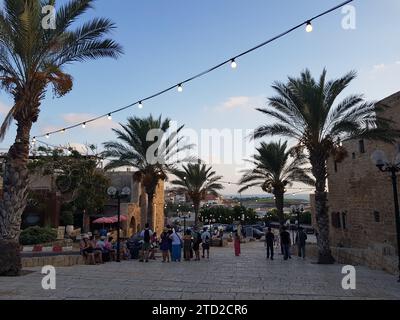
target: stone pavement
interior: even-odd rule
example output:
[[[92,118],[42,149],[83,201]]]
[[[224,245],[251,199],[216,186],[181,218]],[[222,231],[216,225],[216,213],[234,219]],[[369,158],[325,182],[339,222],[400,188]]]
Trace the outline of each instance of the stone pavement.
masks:
[[[283,261],[281,256],[277,256],[275,261],[266,261],[263,242],[243,244],[241,257],[235,257],[231,246],[224,248],[212,248],[211,261],[173,263],[164,264],[159,261],[152,261],[146,264],[135,261],[128,261],[95,266],[77,266],[65,268],[57,268],[57,289],[53,291],[46,291],[41,288],[42,275],[39,268],[34,268],[30,274],[17,278],[0,278],[0,299],[88,299],[92,300],[133,299],[166,299],[170,300],[183,299],[198,299],[202,300],[217,299],[223,300],[306,299],[400,299],[400,285],[395,277],[380,271],[374,271],[364,267],[357,267],[357,289],[348,291],[342,289],[341,282],[344,275],[341,274],[342,266],[338,265],[325,266],[315,264],[308,260],[304,261],[296,257],[289,261]]]

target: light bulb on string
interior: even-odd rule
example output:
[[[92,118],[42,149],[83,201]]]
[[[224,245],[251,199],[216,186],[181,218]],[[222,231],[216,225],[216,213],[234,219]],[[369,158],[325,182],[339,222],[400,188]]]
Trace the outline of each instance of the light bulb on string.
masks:
[[[311,32],[313,31],[313,27],[311,23],[311,21],[308,21],[306,24],[306,32],[310,33]]]
[[[112,117],[111,113],[107,115],[109,116],[108,117],[107,116],[108,120],[112,120]]]
[[[66,131],[66,129],[62,129],[62,131],[60,132],[65,133]]]
[[[143,109],[143,104],[141,100],[138,105],[139,110],[140,109]]]
[[[178,89],[178,92],[183,92],[183,89],[182,84],[179,84],[178,87],[177,91]]]
[[[237,67],[237,63],[234,58],[233,60],[232,58],[231,63],[231,65],[232,69],[236,69]]]
[[[49,139],[50,138],[50,134],[48,134],[50,133],[46,134],[46,138]]]
[[[83,129],[87,128],[86,127],[86,123],[83,123],[82,126]]]

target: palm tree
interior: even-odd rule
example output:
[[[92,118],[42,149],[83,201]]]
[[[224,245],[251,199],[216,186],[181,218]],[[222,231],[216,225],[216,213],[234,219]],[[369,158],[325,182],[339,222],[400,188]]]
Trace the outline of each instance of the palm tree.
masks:
[[[56,0],[3,0],[3,7],[0,11],[0,79],[2,88],[11,94],[14,100],[13,106],[5,118],[0,130],[0,139],[4,138],[6,132],[12,121],[16,120],[17,130],[15,142],[10,148],[7,155],[3,186],[4,198],[0,205],[0,274],[17,275],[21,267],[19,258],[17,254],[20,230],[21,216],[26,206],[28,173],[27,166],[29,152],[31,127],[38,119],[41,105],[49,85],[53,86],[54,95],[61,97],[71,91],[73,83],[72,77],[63,70],[64,66],[70,63],[105,57],[117,58],[122,52],[121,47],[112,40],[104,37],[115,28],[113,23],[107,19],[94,19],[72,30],[71,25],[84,13],[92,7],[94,0],[73,0],[58,9],[56,13],[56,29],[46,29],[42,27],[42,6],[49,5],[55,5]]]
[[[254,138],[279,135],[295,139],[298,143],[297,150],[301,152],[306,149],[312,169],[312,173],[316,180],[315,191],[316,219],[319,231],[318,243],[319,253],[319,264],[329,264],[334,262],[330,249],[329,236],[329,221],[327,203],[326,181],[327,177],[327,160],[331,155],[336,156],[342,155],[346,152],[341,145],[341,141],[357,138],[362,139],[376,139],[388,142],[393,142],[395,137],[399,137],[399,132],[391,128],[391,121],[378,116],[382,108],[374,103],[365,102],[362,95],[351,95],[335,104],[338,97],[356,76],[356,72],[351,72],[338,79],[327,81],[325,69],[318,80],[314,79],[309,70],[305,70],[298,78],[289,77],[287,83],[275,82],[273,88],[277,95],[268,99],[268,106],[257,110],[277,121],[276,123],[264,125],[255,130]]]
[[[187,166],[183,165],[182,170],[178,169],[171,171],[178,179],[171,181],[171,184],[177,186],[176,191],[178,192],[187,194],[193,202],[195,215],[195,224],[197,227],[200,206],[200,202],[205,199],[207,194],[218,196],[218,190],[223,190],[223,185],[217,182],[223,177],[217,176],[215,171],[212,171],[212,166],[208,167],[200,162],[193,164],[189,163]]]
[[[179,145],[184,137],[178,137],[178,133],[183,129],[183,126],[179,127],[176,132],[168,134],[167,131],[170,127],[170,119],[155,118],[151,115],[143,119],[136,117],[128,118],[126,125],[121,124],[122,129],[113,129],[118,141],[112,141],[104,143],[105,150],[104,157],[112,159],[105,167],[106,170],[124,167],[133,167],[138,170],[135,176],[138,181],[142,182],[148,198],[147,205],[147,219],[151,226],[154,227],[153,214],[153,206],[156,189],[160,182],[167,180],[167,173],[174,168],[177,158],[182,151],[189,149],[192,145]],[[187,159],[181,159],[182,162]]]
[[[249,162],[253,164],[255,168],[244,171],[244,175],[240,181],[240,185],[245,185],[238,191],[240,193],[251,187],[260,186],[262,190],[268,193],[274,194],[275,198],[275,203],[278,211],[279,221],[282,226],[284,225],[284,196],[287,187],[292,185],[293,182],[300,182],[311,185],[315,182],[310,178],[308,174],[310,170],[302,167],[308,162],[304,154],[294,154],[295,158],[291,161],[292,149],[287,149],[287,142],[281,143],[280,141],[268,143],[263,142],[260,147],[256,149],[257,152]]]

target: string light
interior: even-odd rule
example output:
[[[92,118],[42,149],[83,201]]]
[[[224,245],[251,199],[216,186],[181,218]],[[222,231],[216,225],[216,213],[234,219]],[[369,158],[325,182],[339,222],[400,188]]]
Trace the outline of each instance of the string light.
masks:
[[[63,130],[62,128],[62,133],[65,133],[66,131],[65,127]]]
[[[112,116],[110,112],[108,115],[108,120],[112,120]]]
[[[311,21],[307,21],[306,26],[306,32],[307,32],[309,33],[313,31],[313,27],[311,23]]]
[[[317,19],[341,8],[345,6],[354,1],[355,0],[347,0],[342,3],[311,18],[263,42],[229,59],[218,64],[183,81],[178,86],[178,91],[182,92],[183,89],[182,84],[187,83],[194,80],[204,76],[209,73],[218,69],[229,63],[234,70],[238,67],[236,60],[239,58],[263,47],[291,33],[300,28],[304,27],[304,24],[306,24],[306,31],[310,33],[313,29],[311,22],[312,21]],[[146,101],[152,99],[177,88],[176,84],[172,86],[156,93],[148,97],[144,98],[138,102],[135,102],[112,111],[103,115],[87,120],[82,126],[86,123],[93,122],[101,119],[107,117],[111,120],[111,113],[117,113],[125,110],[134,106],[138,104],[139,109],[143,109],[143,105],[142,101]],[[81,123],[77,123],[66,128],[67,130],[79,127]],[[58,133],[63,131],[61,130],[56,130],[48,133],[49,134],[53,134]],[[40,135],[39,137],[43,137],[46,135]]]
[[[49,139],[50,138],[50,134],[48,134],[50,133],[46,134],[46,138]]]
[[[82,123],[82,128],[85,129],[86,127],[86,122]]]

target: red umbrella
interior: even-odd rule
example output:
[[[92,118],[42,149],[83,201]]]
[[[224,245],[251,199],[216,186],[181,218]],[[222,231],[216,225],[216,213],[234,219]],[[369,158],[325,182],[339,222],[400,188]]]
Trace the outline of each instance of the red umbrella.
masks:
[[[102,218],[97,219],[93,221],[93,224],[113,224],[114,222],[115,221],[111,218],[106,217],[102,217]]]
[[[126,222],[128,219],[126,215],[121,215],[120,217],[120,221],[122,222]],[[118,216],[115,216],[111,218],[113,221],[113,223],[117,223],[118,221]]]

